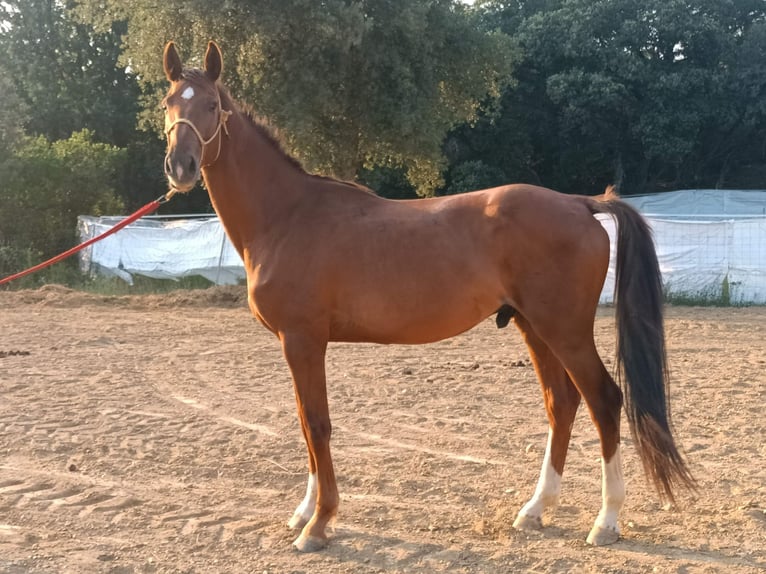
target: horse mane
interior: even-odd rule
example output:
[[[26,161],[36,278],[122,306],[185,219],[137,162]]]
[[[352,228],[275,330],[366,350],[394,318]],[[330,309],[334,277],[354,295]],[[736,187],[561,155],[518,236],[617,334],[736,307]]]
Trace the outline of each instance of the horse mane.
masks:
[[[300,161],[285,150],[284,141],[281,135],[278,128],[271,123],[268,119],[260,115],[256,115],[250,107],[238,104],[244,116],[252,126],[266,142],[294,167],[303,173],[308,173]]]
[[[221,82],[216,82],[216,87],[224,98],[239,110],[250,124],[267,143],[271,147],[293,167],[302,173],[314,178],[343,185],[367,193],[376,194],[370,188],[352,181],[342,180],[334,177],[311,173],[307,172],[302,163],[285,149],[284,141],[277,128],[266,118],[255,113],[249,105],[241,103],[232,97],[228,89]],[[204,71],[196,68],[183,69],[181,77],[188,80],[195,80],[199,81],[203,79],[209,81]]]
[[[300,161],[285,150],[284,141],[278,128],[273,125],[268,119],[260,115],[256,115],[250,107],[237,104],[249,122],[271,147],[275,150],[294,167],[303,173],[308,175],[313,178],[343,185],[368,193],[374,194],[374,191],[367,187],[352,181],[344,180],[329,176],[307,172],[305,168]]]

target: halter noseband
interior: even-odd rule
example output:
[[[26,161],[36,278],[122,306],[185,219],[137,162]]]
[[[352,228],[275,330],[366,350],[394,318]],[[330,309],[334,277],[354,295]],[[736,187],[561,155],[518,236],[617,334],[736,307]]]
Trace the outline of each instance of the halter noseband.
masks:
[[[233,111],[223,110],[221,102],[220,93],[216,90],[218,109],[218,124],[216,129],[212,136],[206,140],[192,121],[185,118],[177,118],[165,131],[166,137],[168,137],[173,129],[179,124],[184,124],[189,126],[200,142],[202,147],[202,152],[201,157],[204,157],[206,146],[212,142],[219,135],[222,128],[228,138],[229,134],[226,122]],[[216,157],[210,162],[200,167],[208,167],[215,163],[220,155],[221,147],[221,138],[219,138]]]

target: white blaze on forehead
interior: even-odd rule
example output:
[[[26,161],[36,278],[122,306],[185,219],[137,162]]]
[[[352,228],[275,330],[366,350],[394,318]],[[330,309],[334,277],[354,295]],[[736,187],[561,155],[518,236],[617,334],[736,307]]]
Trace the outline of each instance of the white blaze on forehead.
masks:
[[[185,89],[181,95],[182,99],[189,100],[194,97],[195,93],[193,87],[190,86]]]

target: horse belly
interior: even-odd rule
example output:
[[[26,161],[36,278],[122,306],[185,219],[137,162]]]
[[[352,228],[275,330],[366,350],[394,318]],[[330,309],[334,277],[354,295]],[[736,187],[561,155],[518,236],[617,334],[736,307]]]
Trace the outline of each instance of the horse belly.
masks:
[[[383,289],[347,297],[337,306],[331,325],[331,339],[336,341],[385,343],[390,344],[419,344],[433,342],[454,336],[468,330],[495,312],[502,302],[502,295],[493,288],[473,289],[465,285],[451,288],[442,284],[426,290],[419,288],[410,289],[402,288]]]

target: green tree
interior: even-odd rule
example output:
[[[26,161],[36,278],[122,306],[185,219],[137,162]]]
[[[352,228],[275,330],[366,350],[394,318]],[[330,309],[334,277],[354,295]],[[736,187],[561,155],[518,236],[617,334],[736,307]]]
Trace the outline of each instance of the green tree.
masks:
[[[518,130],[519,152],[528,151],[528,164],[540,183],[576,193],[600,192],[607,183],[617,183],[626,194],[690,186],[727,185],[744,166],[766,161],[760,144],[766,135],[764,117],[763,30],[766,8],[759,0],[720,1],[716,0],[611,0],[605,3],[588,0],[541,0],[528,2],[488,1],[479,3],[486,22],[493,23],[518,39],[525,55],[515,74],[516,82],[504,95],[500,121],[479,126],[495,142],[514,135],[499,128],[512,127]],[[497,163],[509,174],[515,171]]]
[[[73,134],[70,138],[51,143],[42,136],[23,140],[13,154],[0,162],[0,235],[0,247],[4,248],[5,258],[0,258],[0,276],[22,270],[15,264],[34,258],[49,258],[77,244],[76,230],[77,216],[83,214],[100,215],[118,213],[122,208],[122,203],[117,197],[114,186],[115,176],[121,170],[125,152],[113,146],[93,142],[93,134],[86,130]],[[18,257],[11,257],[8,253],[15,253]]]
[[[480,29],[475,12],[456,0],[329,0],[321,3],[308,0],[231,0],[218,7],[201,0],[171,0],[160,5],[146,0],[82,0],[81,16],[98,25],[123,16],[128,22],[125,57],[147,82],[156,82],[157,90],[164,90],[160,63],[163,44],[171,38],[178,42],[190,63],[198,62],[208,38],[216,38],[223,47],[226,64],[225,79],[236,95],[280,127],[292,151],[312,169],[352,179],[363,169],[378,165],[403,166],[421,194],[431,193],[440,183],[444,160],[441,145],[447,131],[458,123],[473,119],[481,102],[489,94],[497,95],[508,77],[518,53],[507,35]]]
[[[742,26],[742,36],[729,51],[721,72],[720,88],[714,92],[715,121],[705,126],[692,155],[693,162],[689,162],[697,176],[712,186],[735,188],[763,188],[766,181],[766,72],[766,21],[761,10],[761,19]]]
[[[0,91],[3,95],[3,104],[0,108],[0,153],[5,154],[10,151],[23,134],[23,125],[27,116],[27,108],[18,96],[16,92],[14,84],[4,65],[0,61]]]
[[[75,3],[52,0],[12,0],[0,3],[0,46],[10,57],[3,60],[0,70],[0,88],[8,83],[8,89],[2,88],[6,98],[0,121],[11,121],[29,135],[42,135],[51,141],[66,139],[74,132],[87,128],[93,135],[93,139],[126,149],[126,159],[116,177],[114,188],[127,207],[132,210],[157,197],[167,189],[162,167],[163,143],[154,129],[139,129],[139,114],[142,108],[142,95],[138,79],[127,62],[119,63],[127,22],[100,10],[99,29],[74,17]],[[178,198],[171,204],[160,208],[187,213],[212,210],[203,193]],[[143,101],[151,102],[152,115],[157,116],[157,101],[153,93]]]
[[[447,185],[443,191],[444,195],[456,194],[480,189],[484,189],[498,186],[508,182],[506,175],[503,171],[498,168],[486,164],[480,160],[473,160],[453,165],[449,173],[449,180]]]
[[[90,129],[98,140],[124,147],[134,137],[139,91],[137,80],[125,66],[116,67],[125,22],[113,21],[103,31],[96,33],[92,27],[77,22],[69,16],[65,3],[55,0],[8,0],[0,3],[0,49],[4,55],[4,66],[17,94],[29,111],[25,123],[25,132],[31,135],[44,135],[50,140],[66,139],[75,131]]]

